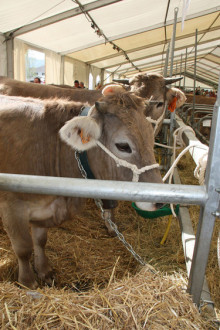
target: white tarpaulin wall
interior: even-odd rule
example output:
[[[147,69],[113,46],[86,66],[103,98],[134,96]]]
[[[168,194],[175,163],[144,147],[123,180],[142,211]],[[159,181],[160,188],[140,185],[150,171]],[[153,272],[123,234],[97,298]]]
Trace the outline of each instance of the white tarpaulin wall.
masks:
[[[92,73],[94,85],[98,76],[106,76],[106,71],[122,76],[130,77],[139,71],[146,72],[152,71],[162,73],[165,64],[166,50],[172,35],[174,16],[174,9],[178,8],[173,74],[183,74],[187,47],[187,57],[186,74],[189,78],[193,74],[194,60],[195,29],[198,30],[197,64],[198,68],[197,76],[198,80],[218,84],[220,65],[219,43],[220,37],[220,27],[219,0],[190,0],[188,11],[184,11],[184,0],[122,0],[99,0],[95,1],[83,0],[52,0],[48,1],[42,0],[35,1],[31,0],[1,0],[0,23],[0,31],[2,35],[0,41],[0,58],[1,62],[0,73],[6,75],[6,49],[3,40],[12,37],[14,41],[14,76],[23,80],[24,73],[22,73],[23,61],[20,57],[26,46],[32,46],[44,51],[46,56],[46,83],[63,83],[72,84],[74,79],[84,80],[88,86],[88,74]],[[25,46],[20,45],[20,51],[16,38],[24,42]],[[184,30],[182,30],[182,18],[185,14]]]

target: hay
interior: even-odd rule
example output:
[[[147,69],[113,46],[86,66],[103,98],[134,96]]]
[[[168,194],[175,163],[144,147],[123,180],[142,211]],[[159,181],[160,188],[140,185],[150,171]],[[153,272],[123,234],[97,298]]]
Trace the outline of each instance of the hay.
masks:
[[[117,267],[116,264],[107,287],[101,290],[97,287],[86,293],[77,293],[65,288],[59,290],[55,288],[49,288],[39,289],[35,292],[17,288],[15,285],[8,283],[2,284],[0,288],[2,296],[1,303],[1,311],[2,329],[10,328],[17,329],[95,329],[186,329],[215,329],[215,325],[208,321],[202,320],[197,309],[192,303],[190,297],[183,291],[182,287],[185,283],[182,277],[178,274],[170,276],[150,273],[147,267],[142,268],[142,270],[134,276],[124,278],[123,280],[110,282],[114,277],[114,272]]]
[[[41,282],[37,294],[25,289],[21,289],[14,284],[17,278],[17,262],[11,247],[9,240],[0,223],[0,256],[1,328],[32,329],[49,329],[53,328],[66,329],[171,329],[214,329],[215,325],[211,320],[213,316],[198,313],[190,298],[183,289],[187,284],[185,261],[182,247],[181,234],[178,221],[173,220],[167,240],[162,247],[160,243],[167,225],[168,217],[160,218],[152,220],[144,219],[137,215],[130,202],[121,202],[115,212],[116,223],[126,239],[143,259],[157,270],[156,275],[149,273],[147,267],[141,267],[118,239],[109,237],[103,222],[93,200],[89,200],[86,209],[81,215],[57,228],[50,229],[46,251],[56,275],[55,283],[52,288],[46,288]],[[220,308],[219,272],[217,265],[215,239],[214,237],[207,272],[207,277],[212,297],[218,313]],[[198,183],[193,177],[193,165],[191,159],[187,155],[180,164],[180,175],[189,182],[182,182],[187,184]],[[193,227],[197,226],[199,207],[193,206],[189,208],[193,221]]]

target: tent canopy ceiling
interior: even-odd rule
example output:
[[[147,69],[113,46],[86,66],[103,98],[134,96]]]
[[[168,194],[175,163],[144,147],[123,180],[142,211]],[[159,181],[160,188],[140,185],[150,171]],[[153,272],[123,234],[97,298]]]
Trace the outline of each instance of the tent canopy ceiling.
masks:
[[[1,0],[0,32],[7,36],[12,35],[31,45],[43,49],[48,49],[61,54],[118,74],[124,77],[130,77],[139,71],[156,72],[163,73],[168,45],[172,37],[174,17],[174,10],[178,7],[174,60],[173,73],[177,74],[186,70],[190,77],[193,73],[195,49],[195,31],[198,31],[197,63],[198,69],[197,75],[202,79],[212,80],[217,86],[220,72],[220,12],[219,0],[208,1],[204,0],[189,0],[189,7],[186,11],[185,22],[182,30],[182,19],[184,15],[183,0],[130,0],[99,0],[95,1],[83,0],[40,0],[36,1],[32,0]],[[96,32],[98,27],[101,31],[100,37],[100,31]]]

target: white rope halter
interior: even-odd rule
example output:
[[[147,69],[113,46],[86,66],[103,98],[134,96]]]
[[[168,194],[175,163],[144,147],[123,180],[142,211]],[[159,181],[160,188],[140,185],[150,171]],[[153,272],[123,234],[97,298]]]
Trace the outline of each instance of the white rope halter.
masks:
[[[165,102],[164,107],[164,109],[160,117],[156,120],[155,120],[150,117],[146,117],[147,120],[151,123],[155,125],[154,128],[154,136],[159,125],[163,119],[164,115],[166,110],[167,102]],[[151,100],[153,96],[152,95],[149,101]]]
[[[146,171],[160,167],[159,166],[159,164],[156,164],[148,165],[139,169],[137,167],[135,164],[132,164],[126,161],[121,159],[116,156],[99,141],[96,141],[97,145],[111,157],[116,163],[118,167],[121,166],[123,166],[129,168],[133,172],[133,176],[132,181],[134,182],[138,182],[140,174]]]

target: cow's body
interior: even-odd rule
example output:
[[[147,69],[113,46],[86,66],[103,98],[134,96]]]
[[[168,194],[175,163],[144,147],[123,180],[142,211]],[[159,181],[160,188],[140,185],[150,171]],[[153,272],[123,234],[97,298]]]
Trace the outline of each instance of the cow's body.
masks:
[[[126,80],[129,85],[129,90],[136,95],[148,100],[152,100],[152,105],[148,109],[146,116],[152,119],[153,121],[158,120],[155,130],[155,135],[160,131],[165,113],[166,104],[172,104],[174,97],[177,97],[176,107],[180,107],[186,100],[184,93],[176,88],[168,88],[167,83],[171,81],[158,74],[153,73],[151,74],[139,74],[135,76],[130,80]],[[62,88],[58,86],[33,84],[19,81],[4,77],[0,77],[0,93],[2,94],[27,97],[32,97],[46,99],[56,97],[65,97],[71,100],[82,102],[86,102],[90,105],[92,105],[102,96],[102,92],[99,90],[92,90],[72,88]],[[173,78],[171,82],[179,79]]]
[[[30,97],[44,99],[48,99],[57,97],[58,98],[66,98],[66,99],[78,102],[86,102],[90,105],[93,105],[102,95],[101,91],[93,90],[82,89],[72,88],[63,88],[58,86],[38,84],[24,82],[12,79],[6,77],[0,76],[0,94],[15,96]]]
[[[155,163],[153,148],[154,141],[152,128],[149,122],[144,119],[145,104],[142,99],[134,96],[129,93],[107,95],[92,109],[88,117],[78,117],[82,104],[60,100],[49,100],[45,101],[7,96],[0,96],[0,172],[7,173],[81,178],[81,174],[78,168],[73,149],[86,150],[90,166],[96,179],[125,180],[131,180],[133,175],[131,170],[122,166],[118,167],[113,159],[96,144],[98,140],[119,158],[134,164],[139,168]],[[29,263],[33,246],[35,268],[39,277],[49,283],[51,279],[51,270],[44,252],[47,236],[47,228],[58,225],[68,219],[72,219],[75,213],[79,212],[85,201],[84,199],[9,192],[0,192],[0,215],[10,238],[19,263],[19,282],[31,288],[36,287],[35,277]],[[140,181],[147,182],[163,182],[157,168],[140,174]]]

